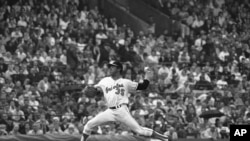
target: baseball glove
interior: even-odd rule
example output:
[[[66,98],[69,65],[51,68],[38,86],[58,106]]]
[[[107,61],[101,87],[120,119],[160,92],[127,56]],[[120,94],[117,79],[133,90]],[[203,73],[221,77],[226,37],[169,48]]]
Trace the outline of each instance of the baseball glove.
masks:
[[[96,97],[96,96],[99,92],[96,88],[91,86],[88,86],[84,88],[83,92],[88,98],[92,98]]]

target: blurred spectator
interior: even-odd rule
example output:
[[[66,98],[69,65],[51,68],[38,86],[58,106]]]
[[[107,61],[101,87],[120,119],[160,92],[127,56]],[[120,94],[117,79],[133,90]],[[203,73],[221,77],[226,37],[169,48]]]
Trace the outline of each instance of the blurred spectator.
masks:
[[[29,103],[29,107],[30,105],[33,110],[38,110],[39,102],[37,101],[35,96],[33,94],[30,98]]]
[[[7,133],[13,129],[13,123],[8,116],[8,114],[4,113],[0,115],[2,116],[1,117],[0,124],[2,124],[2,129],[3,127],[4,131],[7,131]]]
[[[48,80],[48,76],[47,78],[46,76],[39,82],[37,87],[38,87],[39,92],[43,93],[47,92],[50,88],[50,84]]]
[[[52,127],[51,125],[53,133],[54,134],[59,134],[63,133],[63,132],[60,126],[60,121],[59,117],[54,117],[52,123],[51,122]]]
[[[220,138],[220,134],[214,125],[212,125],[212,126],[201,133],[201,138],[204,139],[209,139],[216,140]]]
[[[40,127],[40,124],[38,123],[36,123],[32,125],[32,129],[28,131],[27,135],[28,134],[29,135],[39,135],[43,134],[43,132]]]
[[[20,134],[19,131],[19,125],[18,124],[14,124],[13,130],[9,132],[11,133],[8,134],[13,135],[19,135]]]
[[[64,133],[74,135],[79,135],[79,132],[77,128],[76,130],[76,127],[72,124],[70,124],[66,130],[65,129]]]
[[[47,129],[49,125],[49,123],[46,119],[45,114],[41,114],[40,117],[41,118],[37,120],[36,123],[40,124],[41,130],[44,132],[42,133],[46,133]]]
[[[8,134],[8,132],[6,130],[6,126],[4,124],[0,124],[0,136],[7,136]]]
[[[24,112],[21,110],[19,105],[17,105],[16,109],[15,109],[11,112],[12,116],[12,120],[17,122],[21,120],[24,120],[25,118]]]

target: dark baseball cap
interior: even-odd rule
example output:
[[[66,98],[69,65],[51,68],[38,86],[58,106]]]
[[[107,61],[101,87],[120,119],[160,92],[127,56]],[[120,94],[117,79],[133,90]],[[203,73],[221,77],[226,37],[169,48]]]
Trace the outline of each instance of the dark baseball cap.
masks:
[[[108,65],[109,67],[112,66],[116,66],[116,67],[121,69],[122,72],[123,67],[121,63],[117,61],[110,61]]]

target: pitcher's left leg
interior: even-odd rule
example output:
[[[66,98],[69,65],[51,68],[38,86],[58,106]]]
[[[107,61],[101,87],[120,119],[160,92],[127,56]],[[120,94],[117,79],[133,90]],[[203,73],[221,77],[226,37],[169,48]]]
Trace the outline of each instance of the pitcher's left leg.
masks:
[[[136,120],[132,117],[127,107],[121,107],[119,110],[119,115],[116,116],[116,120],[117,120],[122,123],[129,127],[129,128],[135,132],[140,135],[146,136],[158,139],[163,140],[163,141],[168,140],[168,137],[163,135],[156,132],[151,129],[144,127],[140,126]]]
[[[89,121],[87,123],[84,127],[83,134],[81,138],[81,141],[86,141],[89,136],[90,135],[93,128],[99,125],[106,123],[106,122],[115,121],[114,116],[112,110],[109,109],[105,110],[106,111],[100,113],[95,117]]]

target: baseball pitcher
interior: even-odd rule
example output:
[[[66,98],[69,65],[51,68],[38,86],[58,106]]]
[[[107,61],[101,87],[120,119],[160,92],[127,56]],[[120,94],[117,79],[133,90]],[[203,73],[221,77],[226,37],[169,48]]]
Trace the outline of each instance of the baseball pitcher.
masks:
[[[109,108],[103,112],[100,113],[95,117],[89,121],[87,123],[84,128],[82,138],[81,136],[81,141],[86,141],[89,136],[90,135],[93,128],[99,125],[103,124],[107,122],[116,121],[120,122],[127,126],[132,130],[138,134],[144,136],[153,137],[151,138],[159,139],[165,141],[169,138],[156,132],[151,129],[146,128],[139,125],[136,120],[132,117],[127,106],[129,102],[128,95],[129,92],[137,90],[145,90],[148,86],[150,82],[149,81],[152,76],[152,72],[148,70],[146,70],[146,72],[144,80],[142,83],[134,82],[128,79],[121,78],[121,74],[123,70],[121,62],[113,61],[109,63],[110,75],[109,77],[106,77],[102,79],[99,83],[94,86],[97,89],[103,92],[106,101]]]

